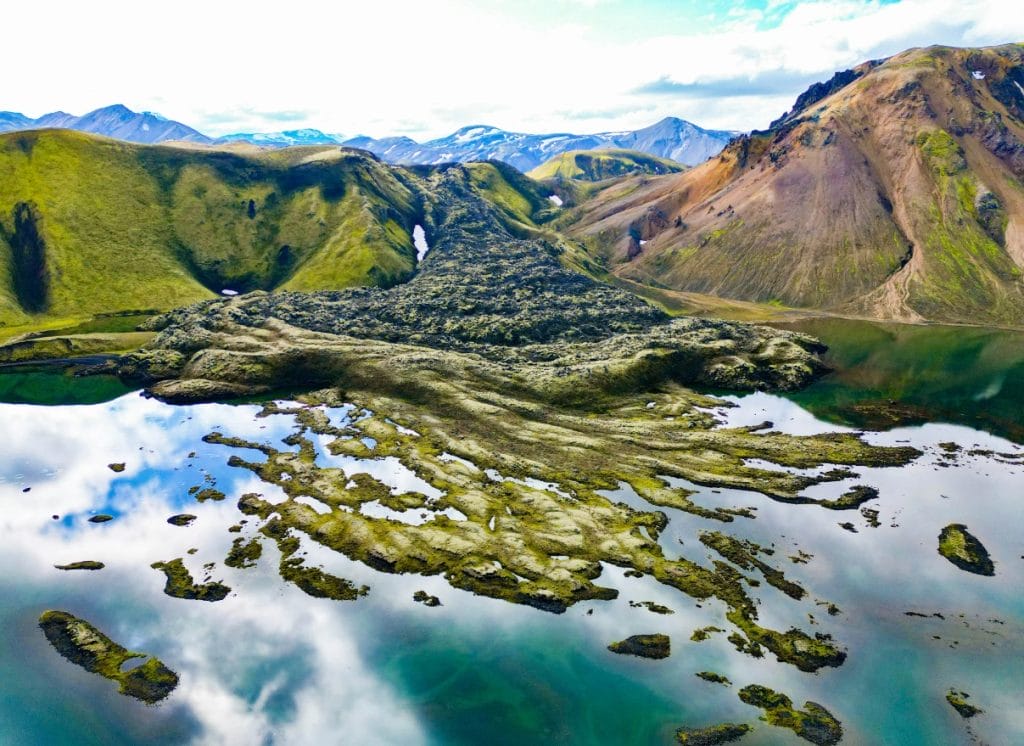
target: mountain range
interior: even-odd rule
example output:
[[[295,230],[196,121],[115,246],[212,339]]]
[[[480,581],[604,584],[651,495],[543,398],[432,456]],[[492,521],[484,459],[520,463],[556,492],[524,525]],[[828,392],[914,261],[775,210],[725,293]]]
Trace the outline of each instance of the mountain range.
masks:
[[[368,150],[388,162],[402,164],[425,164],[501,160],[523,171],[535,168],[554,156],[571,150],[630,149],[689,165],[695,165],[718,153],[738,132],[704,129],[684,120],[671,117],[640,130],[581,135],[565,133],[547,134],[518,133],[481,125],[464,127],[448,136],[419,143],[407,137],[375,138],[364,136],[347,139],[315,129],[303,129],[264,133],[236,133],[217,138],[211,138],[192,128],[150,112],[137,113],[120,104],[96,110],[80,117],[57,111],[34,119],[16,112],[0,112],[0,132],[50,128],[73,129],[137,143],[150,144],[174,141],[213,145],[243,142],[263,147],[286,147],[306,145],[342,145]]]
[[[974,49],[935,47],[909,50],[883,61],[867,62],[810,88],[771,128],[735,139],[719,156],[681,174],[633,177],[603,190],[566,216],[561,227],[585,246],[589,255],[613,276],[640,286],[875,318],[999,324],[1024,322],[1024,44]]]
[[[34,119],[15,112],[0,112],[0,132],[51,128],[68,129],[97,134],[126,141],[149,144],[171,141],[178,141],[208,144],[214,141],[194,129],[151,112],[135,112],[122,105],[112,105],[78,116],[59,111],[50,113]]]

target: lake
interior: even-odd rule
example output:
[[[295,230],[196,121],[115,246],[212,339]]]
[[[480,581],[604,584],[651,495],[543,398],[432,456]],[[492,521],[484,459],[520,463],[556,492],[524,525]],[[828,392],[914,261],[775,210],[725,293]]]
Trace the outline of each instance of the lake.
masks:
[[[829,343],[836,374],[793,396],[731,395],[719,415],[725,427],[772,421],[774,429],[806,434],[871,425],[870,443],[915,446],[924,454],[905,468],[856,468],[859,477],[809,488],[806,497],[834,498],[856,483],[878,488],[876,528],[864,513],[780,503],[758,493],[687,485],[701,506],[753,507],[756,519],[739,518],[727,526],[664,507],[670,523],[658,539],[666,556],[712,562],[696,533],[717,529],[775,550],[764,559],[809,592],[798,602],[765,585],[749,588],[765,625],[833,634],[849,653],[844,665],[808,674],[773,659],[741,655],[720,633],[695,643],[690,633],[709,624],[728,628],[720,601],[698,602],[669,587],[605,564],[601,583],[621,591],[617,600],[580,602],[560,616],[456,590],[441,577],[384,574],[302,538],[307,561],[371,589],[356,602],[313,598],[278,576],[278,549],[268,541],[255,568],[235,569],[222,564],[234,537],[252,535],[236,505],[238,496],[253,491],[277,500],[276,487],[226,463],[235,450],[201,440],[211,432],[279,445],[297,426],[293,415],[258,417],[256,404],[172,406],[139,396],[108,379],[76,379],[46,368],[0,374],[0,408],[6,443],[0,455],[3,561],[0,727],[9,744],[89,743],[618,744],[671,744],[675,729],[733,721],[756,725],[742,744],[805,744],[792,733],[757,721],[760,711],[739,701],[735,691],[753,682],[824,705],[844,724],[844,744],[1024,743],[1024,596],[1024,530],[1021,525],[1024,345],[1015,333],[926,327],[912,329],[822,321],[816,333]],[[156,655],[181,676],[179,688],[162,704],[150,707],[118,694],[114,683],[73,666],[53,651],[36,624],[44,609],[70,610],[127,647]],[[233,592],[218,604],[184,600],[163,594],[164,576],[149,565],[180,556],[198,578],[205,563]],[[937,534],[948,523],[964,523],[996,561],[994,578],[965,573],[937,554]],[[657,632],[672,636],[672,656],[660,662],[613,654],[605,646],[630,635]],[[398,491],[411,488],[405,468],[370,459],[348,461],[352,470],[373,470]],[[986,713],[965,721],[944,700],[950,687],[967,692]],[[641,510],[656,510],[625,486],[606,495]],[[198,503],[189,489],[212,484],[229,499]],[[891,401],[898,423],[882,429],[878,409],[859,405]],[[101,571],[59,571],[52,566],[82,560],[104,561]],[[729,677],[732,687],[700,681],[694,674],[708,669]],[[166,518],[185,511],[198,517],[189,527],[170,526]],[[629,602],[654,601],[676,612],[664,617]],[[420,589],[443,603],[430,609],[411,598]],[[101,512],[114,518],[98,525],[87,519]]]

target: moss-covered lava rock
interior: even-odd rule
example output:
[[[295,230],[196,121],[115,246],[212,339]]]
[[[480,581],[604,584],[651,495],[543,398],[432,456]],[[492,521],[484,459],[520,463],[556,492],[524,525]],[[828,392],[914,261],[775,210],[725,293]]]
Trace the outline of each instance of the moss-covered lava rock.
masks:
[[[102,562],[89,560],[84,561],[78,561],[62,565],[53,565],[57,569],[66,571],[75,570],[87,570],[94,571],[103,569],[106,565]]]
[[[197,516],[190,514],[177,514],[167,518],[167,523],[176,526],[187,526],[196,520]]]
[[[195,583],[191,574],[185,566],[181,557],[167,562],[157,562],[150,565],[155,569],[160,570],[166,577],[164,592],[168,595],[176,598],[214,602],[222,600],[231,592],[231,588],[219,582],[207,582],[200,584]]]
[[[946,700],[957,712],[962,717],[967,719],[983,713],[985,711],[967,702],[970,696],[965,692],[952,689],[946,694]]]
[[[964,524],[949,524],[942,529],[939,536],[938,550],[940,554],[960,569],[971,573],[986,576],[994,576],[994,565],[987,551],[980,541],[970,533]]]
[[[841,723],[830,712],[820,705],[812,701],[804,702],[804,710],[796,710],[791,699],[785,695],[760,685],[750,685],[740,690],[737,695],[745,703],[759,708],[764,711],[763,719],[773,725],[790,729],[803,739],[820,746],[831,746],[840,742],[843,735]]]
[[[246,539],[239,537],[233,540],[232,546],[225,560],[225,565],[238,569],[253,567],[262,554],[262,546],[260,542],[257,538]]]
[[[669,657],[671,651],[670,638],[666,635],[658,633],[652,634],[634,635],[620,641],[614,642],[608,645],[608,649],[615,653],[654,659],[663,659]]]
[[[178,685],[178,676],[155,657],[150,657],[143,653],[129,651],[113,641],[89,623],[67,612],[51,610],[40,615],[39,625],[49,642],[59,654],[74,664],[118,683],[120,692],[149,704],[154,704],[166,698]],[[128,670],[123,670],[125,662],[139,658],[146,658],[145,662]]]

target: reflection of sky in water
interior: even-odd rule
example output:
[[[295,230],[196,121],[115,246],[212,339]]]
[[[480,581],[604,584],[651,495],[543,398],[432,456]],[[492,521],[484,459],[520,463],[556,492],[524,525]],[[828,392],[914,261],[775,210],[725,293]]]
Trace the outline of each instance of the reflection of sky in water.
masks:
[[[0,728],[20,742],[391,743],[506,743],[665,743],[675,727],[731,720],[755,723],[757,712],[737,700],[734,688],[755,682],[777,687],[799,702],[812,698],[834,710],[848,728],[845,743],[960,743],[965,728],[942,697],[949,686],[965,689],[988,712],[971,723],[980,737],[998,744],[1024,740],[1020,675],[1024,538],[1017,511],[1023,467],[962,455],[957,466],[942,468],[937,443],[950,440],[1006,452],[1016,446],[966,428],[938,424],[868,436],[875,443],[913,442],[926,456],[905,469],[858,469],[859,478],[808,490],[812,497],[834,497],[855,483],[878,487],[881,528],[869,528],[859,512],[780,504],[756,493],[698,488],[698,504],[756,507],[757,520],[738,518],[725,531],[777,549],[767,560],[809,591],[799,603],[764,585],[750,592],[761,600],[761,621],[768,626],[830,632],[851,651],[845,666],[810,676],[768,659],[757,660],[737,654],[721,634],[699,644],[688,640],[694,628],[723,623],[724,607],[717,600],[700,603],[650,579],[627,578],[621,569],[606,565],[600,583],[620,589],[618,601],[580,604],[559,617],[454,590],[441,577],[385,576],[304,539],[307,562],[371,587],[370,596],[352,604],[310,598],[276,577],[277,549],[267,541],[257,568],[240,571],[223,566],[240,495],[251,490],[278,501],[284,494],[244,470],[225,467],[229,449],[200,442],[211,430],[276,445],[294,428],[291,416],[254,417],[256,406],[171,407],[133,395],[99,406],[48,408],[0,404],[7,440],[0,462],[0,511],[4,640],[0,645],[0,677],[11,683],[0,703]],[[54,607],[80,614],[126,646],[156,654],[181,675],[181,686],[164,705],[150,709],[116,693],[116,686],[66,663],[52,652],[35,625],[41,610]],[[196,577],[205,562],[218,562],[213,574],[235,590],[225,601],[208,605],[164,596],[163,577],[148,564],[182,556]],[[998,564],[996,578],[978,578],[958,570],[935,553],[938,530],[949,522],[964,522],[986,544]],[[787,401],[758,393],[722,413],[734,425],[773,420],[776,428],[805,433],[833,430]],[[671,521],[660,540],[667,554],[711,563],[695,532],[721,525],[666,508]],[[660,631],[672,635],[673,657],[661,663],[610,655],[603,646],[628,635]],[[399,491],[434,489],[400,465],[329,456],[318,441],[318,456],[333,466],[364,468]],[[199,504],[187,493],[190,486],[205,485],[208,474],[229,499]],[[746,744],[801,743],[790,733],[761,725]],[[88,559],[106,562],[101,572],[59,572],[51,565]],[[693,672],[707,669],[728,675],[738,686],[728,689],[698,681]],[[444,606],[428,610],[410,599],[420,588],[441,598]],[[629,601],[655,601],[677,612],[667,617],[629,606]],[[182,511],[199,516],[190,528],[170,526],[165,519]],[[947,620],[907,618],[906,610],[943,613]],[[625,489],[613,495],[637,507],[651,508]],[[817,599],[837,602],[843,615],[829,617]],[[807,565],[789,561],[798,548],[815,556]],[[116,519],[97,526],[86,519],[102,511]],[[331,422],[343,425],[349,412],[334,410]],[[127,470],[115,475],[106,464],[124,461]],[[848,519],[859,528],[855,535],[836,525]]]

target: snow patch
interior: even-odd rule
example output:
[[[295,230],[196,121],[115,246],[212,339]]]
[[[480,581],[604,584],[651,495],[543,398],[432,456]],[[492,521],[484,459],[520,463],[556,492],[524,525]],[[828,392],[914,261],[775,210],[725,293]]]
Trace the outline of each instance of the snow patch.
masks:
[[[561,197],[553,194],[548,196],[548,198],[552,203],[558,207],[562,207],[564,203]]]
[[[417,224],[413,230],[413,243],[417,253],[417,262],[421,262],[430,249],[425,236],[425,232],[422,226]]]
[[[973,78],[977,80],[984,80],[986,76],[984,72],[979,70],[972,71]]]
[[[221,294],[225,296],[236,296],[239,294],[238,291],[230,289],[222,289]]]

